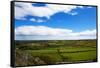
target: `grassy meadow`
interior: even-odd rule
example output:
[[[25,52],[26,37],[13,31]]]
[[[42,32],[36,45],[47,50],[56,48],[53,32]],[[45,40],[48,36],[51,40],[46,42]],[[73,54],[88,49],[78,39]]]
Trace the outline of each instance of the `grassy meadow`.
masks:
[[[15,49],[16,47],[15,52],[16,52],[15,55],[15,65],[18,66],[22,66],[33,65],[31,66],[35,65],[33,66],[38,65],[45,65],[60,64],[74,63],[85,62],[95,62],[97,61],[96,48],[96,40],[38,40],[28,41],[30,40],[24,41],[17,41],[16,39],[15,44],[16,44],[15,47],[16,45]]]

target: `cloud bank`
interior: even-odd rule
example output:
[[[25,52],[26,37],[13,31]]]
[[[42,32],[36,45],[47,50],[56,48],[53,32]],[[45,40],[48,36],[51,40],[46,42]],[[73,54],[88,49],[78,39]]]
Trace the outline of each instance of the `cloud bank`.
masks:
[[[15,19],[21,20],[25,20],[26,18],[26,16],[33,16],[42,17],[46,17],[47,19],[51,18],[49,17],[57,13],[62,12],[66,14],[72,15],[76,15],[79,13],[75,12],[73,12],[71,11],[78,8],[83,9],[83,6],[76,6],[68,5],[64,5],[50,4],[46,4],[46,6],[39,6],[41,7],[32,5],[32,3],[28,3],[16,2],[15,5]]]
[[[55,28],[53,28],[45,26],[19,26],[21,27],[17,27],[15,30],[15,36],[16,40],[71,40],[86,39],[96,39],[96,29],[90,30],[86,30],[79,32],[75,32],[69,29]]]

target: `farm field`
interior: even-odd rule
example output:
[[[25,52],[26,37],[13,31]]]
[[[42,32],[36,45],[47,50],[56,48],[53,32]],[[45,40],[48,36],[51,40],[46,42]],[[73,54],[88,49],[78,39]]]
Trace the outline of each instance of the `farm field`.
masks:
[[[46,40],[28,41],[30,40],[24,41],[15,41],[16,46],[15,49],[16,47],[15,52],[16,52],[15,55],[15,65],[18,66],[36,65],[45,65],[60,64],[74,63],[85,62],[96,62],[97,60],[96,47],[97,49],[96,45],[96,41],[95,39],[93,40]]]

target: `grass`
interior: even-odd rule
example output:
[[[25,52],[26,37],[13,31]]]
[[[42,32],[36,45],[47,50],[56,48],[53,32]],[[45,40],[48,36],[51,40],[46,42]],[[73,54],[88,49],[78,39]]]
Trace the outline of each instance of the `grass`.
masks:
[[[29,42],[25,41],[24,40],[24,45],[22,40],[21,42],[16,41],[17,45],[16,43],[16,66],[20,66],[35,65],[42,65],[55,64],[68,63],[83,62],[87,62],[91,61],[92,62],[97,60],[96,57],[97,59],[96,52],[96,40],[75,40],[73,41],[69,40],[59,41],[55,40],[57,41],[27,41]]]
[[[62,53],[62,54],[65,58],[67,56],[71,58],[73,58],[71,59],[75,61],[84,60],[82,61],[86,60],[89,61],[90,59],[90,61],[94,59],[95,57],[96,59],[96,51],[91,51],[89,52],[84,52],[72,53]]]

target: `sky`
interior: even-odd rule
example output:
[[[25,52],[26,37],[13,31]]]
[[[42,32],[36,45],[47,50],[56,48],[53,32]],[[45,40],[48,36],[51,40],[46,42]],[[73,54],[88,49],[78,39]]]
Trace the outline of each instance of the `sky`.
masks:
[[[14,15],[15,23],[14,21],[15,27],[15,40],[72,40],[89,39],[96,39],[96,7],[94,6],[90,6],[68,5],[51,4],[39,3],[33,3],[19,2],[15,2],[14,11],[15,9]]]

